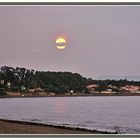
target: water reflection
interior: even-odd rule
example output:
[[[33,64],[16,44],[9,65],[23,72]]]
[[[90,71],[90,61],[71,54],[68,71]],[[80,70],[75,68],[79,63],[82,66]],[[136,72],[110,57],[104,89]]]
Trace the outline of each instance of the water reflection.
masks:
[[[84,127],[89,129],[110,130],[114,131],[114,126],[116,126],[120,127],[121,131],[123,131],[123,133],[140,133],[140,124],[139,126],[140,110],[139,108],[140,104],[140,97],[130,97],[126,96],[128,97],[60,97],[38,98],[23,98],[25,99],[20,98],[4,99],[0,98],[0,118],[3,118],[19,120],[28,120],[36,122],[40,121],[41,123],[45,123],[64,124],[71,125],[77,127]]]

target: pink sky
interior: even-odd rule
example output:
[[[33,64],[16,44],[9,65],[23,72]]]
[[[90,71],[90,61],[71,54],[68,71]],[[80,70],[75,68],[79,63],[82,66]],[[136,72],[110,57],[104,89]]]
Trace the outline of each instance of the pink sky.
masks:
[[[139,75],[140,63],[139,64],[140,54],[140,17],[139,19],[140,11],[140,6],[0,6],[0,62],[1,66],[5,66],[3,65],[15,67],[18,66],[36,70],[55,71],[68,71],[80,73],[82,75],[88,77],[100,76],[105,75]],[[55,40],[57,35],[64,35],[67,39],[67,45],[66,49],[62,50],[57,50],[55,47]]]

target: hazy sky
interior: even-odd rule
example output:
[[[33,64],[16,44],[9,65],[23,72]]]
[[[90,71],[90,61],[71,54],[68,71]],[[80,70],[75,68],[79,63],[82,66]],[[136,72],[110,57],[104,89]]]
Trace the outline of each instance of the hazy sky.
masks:
[[[0,65],[2,66],[23,67],[36,70],[55,71],[67,71],[80,73],[81,75],[94,78],[95,76],[110,75],[140,75],[139,71],[140,69],[140,6],[0,6]],[[56,49],[55,40],[58,35],[62,35],[66,37],[67,41],[67,47],[63,50]]]

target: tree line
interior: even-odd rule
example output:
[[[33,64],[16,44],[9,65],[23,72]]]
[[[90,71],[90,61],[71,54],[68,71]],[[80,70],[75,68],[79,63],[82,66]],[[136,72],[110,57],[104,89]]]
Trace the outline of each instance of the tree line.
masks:
[[[39,87],[43,89],[48,92],[63,93],[70,92],[68,91],[72,90],[75,92],[81,92],[85,90],[86,88],[86,78],[77,73],[65,72],[61,72],[39,71],[31,70],[23,68],[16,67],[16,68],[5,66],[4,66],[0,68],[0,79],[3,80],[4,80],[4,85],[6,85],[8,81],[9,82],[11,83],[11,90],[17,90],[17,91],[21,89],[21,86],[25,86],[27,90],[31,88],[37,88]],[[2,84],[1,85],[2,87]],[[6,89],[6,86],[5,87]]]
[[[75,92],[83,92],[87,93],[88,91],[86,87],[87,87],[87,85],[95,84],[99,85],[97,90],[99,91],[107,89],[108,85],[112,85],[118,87],[124,86],[127,85],[133,85],[140,86],[140,81],[128,81],[127,79],[113,80],[108,80],[110,79],[104,80],[95,80],[91,78],[86,78],[81,75],[77,73],[67,72],[60,72],[40,71],[36,71],[32,69],[31,70],[29,69],[17,67],[15,68],[6,66],[2,66],[1,68],[0,66],[0,80],[4,80],[4,84],[0,83],[0,88],[3,88],[8,89],[7,84],[7,82],[10,82],[11,84],[10,90],[16,91],[20,91],[21,90],[21,86],[25,86],[27,90],[31,88],[37,88],[39,87],[43,89],[48,92],[62,93],[66,93],[71,91],[72,90]]]

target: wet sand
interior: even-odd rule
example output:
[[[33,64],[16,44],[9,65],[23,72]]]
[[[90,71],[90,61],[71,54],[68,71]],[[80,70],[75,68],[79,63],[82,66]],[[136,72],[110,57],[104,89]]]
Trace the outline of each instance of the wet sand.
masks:
[[[91,134],[91,132],[82,131],[78,130],[75,130],[58,127],[53,126],[41,125],[33,123],[27,123],[27,124],[24,122],[20,122],[22,123],[14,121],[0,120],[0,134]]]
[[[19,121],[8,120],[0,119],[0,134],[108,134],[105,132],[101,132],[94,130],[93,132],[91,129],[91,131],[78,128],[72,128],[60,126],[53,126],[45,124],[36,123]]]

